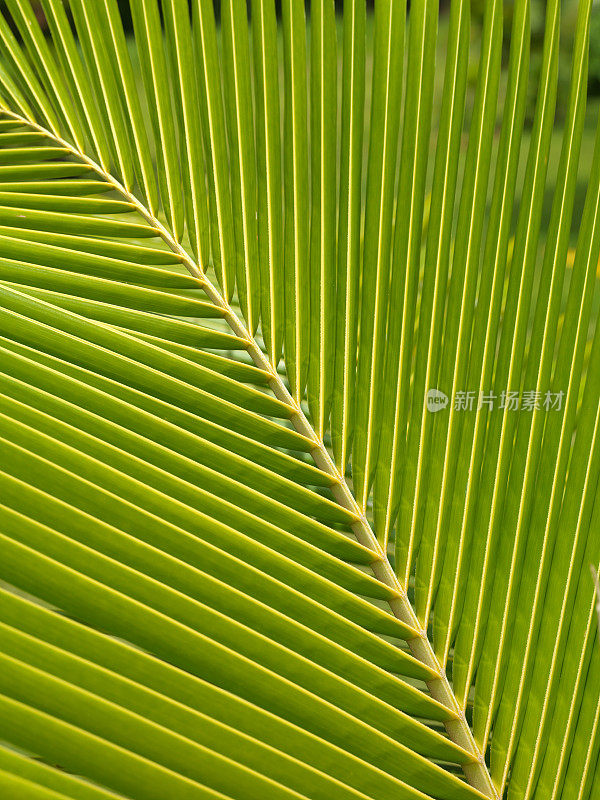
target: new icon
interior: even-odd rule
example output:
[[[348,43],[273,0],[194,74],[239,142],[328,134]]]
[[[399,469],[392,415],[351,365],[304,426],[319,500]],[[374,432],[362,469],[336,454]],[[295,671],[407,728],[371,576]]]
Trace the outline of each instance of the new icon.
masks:
[[[449,404],[448,396],[443,392],[437,389],[433,388],[428,390],[426,399],[428,411],[434,413],[444,409]]]

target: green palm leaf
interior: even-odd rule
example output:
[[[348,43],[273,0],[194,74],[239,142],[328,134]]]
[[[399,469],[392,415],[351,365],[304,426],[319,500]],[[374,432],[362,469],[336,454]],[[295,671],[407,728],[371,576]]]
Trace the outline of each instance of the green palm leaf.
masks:
[[[594,798],[600,789],[600,662],[595,587],[588,570],[600,562],[599,480],[600,328],[596,297],[600,238],[600,125],[580,217],[574,211],[585,122],[590,0],[579,2],[568,105],[554,187],[548,186],[560,57],[560,2],[547,2],[542,62],[532,130],[525,123],[531,40],[529,2],[514,4],[505,82],[501,59],[508,26],[501,1],[486,4],[473,93],[469,86],[471,4],[452,0],[446,26],[434,1],[376,0],[372,23],[364,0],[345,0],[338,34],[334,2],[282,2],[280,39],[274,2],[226,0],[217,19],[211,0],[130,0],[134,36],[129,42],[116,0],[92,3],[43,0],[47,37],[29,0],[10,0],[0,20],[0,782],[3,797],[57,800],[232,798],[427,800]],[[535,396],[518,410],[482,399],[510,391]],[[554,193],[547,229],[542,224],[547,189]],[[429,406],[433,389],[448,405]],[[578,239],[568,267],[572,228]]]

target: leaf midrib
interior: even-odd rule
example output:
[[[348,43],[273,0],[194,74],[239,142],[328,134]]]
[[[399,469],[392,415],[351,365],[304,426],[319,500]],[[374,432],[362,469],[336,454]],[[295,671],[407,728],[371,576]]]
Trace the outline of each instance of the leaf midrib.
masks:
[[[332,491],[337,502],[356,516],[351,528],[358,542],[372,551],[375,557],[371,567],[376,578],[394,591],[398,597],[388,601],[393,614],[418,632],[418,636],[407,642],[413,655],[436,672],[438,676],[426,684],[433,698],[447,707],[454,716],[444,724],[450,739],[472,754],[472,760],[462,766],[467,781],[485,797],[499,800],[499,796],[490,776],[484,756],[477,746],[464,714],[454,696],[450,682],[439,664],[425,630],[421,629],[415,612],[388,559],[363,512],[356,501],[345,479],[336,466],[322,440],[313,429],[299,404],[291,395],[280,376],[225,298],[163,224],[130,192],[113,176],[92,159],[73,145],[32,120],[1,105],[0,110],[14,119],[46,136],[68,150],[71,155],[89,166],[99,177],[133,205],[138,212],[172,251],[180,257],[187,270],[199,283],[211,302],[223,310],[223,317],[234,334],[245,341],[247,351],[258,368],[268,373],[270,386],[276,398],[290,406],[292,413],[290,420],[297,432],[314,442],[312,455],[317,467],[331,475],[334,481]]]

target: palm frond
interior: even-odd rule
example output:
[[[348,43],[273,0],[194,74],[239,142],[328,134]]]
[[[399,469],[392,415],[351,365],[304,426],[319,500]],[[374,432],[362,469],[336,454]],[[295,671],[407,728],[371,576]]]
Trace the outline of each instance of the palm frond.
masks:
[[[0,19],[0,784],[6,797],[84,800],[183,798],[312,798],[439,800],[593,798],[600,789],[600,661],[595,588],[587,568],[600,562],[599,518],[600,328],[596,299],[600,236],[600,124],[580,215],[575,204],[585,126],[590,0],[579,2],[569,97],[559,157],[551,164],[560,57],[560,1],[548,0],[534,121],[526,128],[531,39],[530,3],[514,3],[505,83],[501,57],[507,29],[501,0],[486,3],[473,92],[469,83],[471,3],[453,0],[446,25],[434,0],[375,2],[372,36],[365,0],[345,0],[339,38],[334,2],[283,1],[280,40],[274,2],[225,0],[218,18],[210,0],[130,0],[134,36],[128,40],[117,2],[42,0],[50,36],[45,37],[29,0],[10,0]],[[531,395],[531,407],[512,408],[507,393]],[[544,196],[551,188],[552,207],[544,229]],[[437,69],[444,69],[439,115]]]
[[[360,314],[360,332],[357,362],[356,387],[356,414],[352,455],[353,488],[360,506],[365,510],[374,466],[374,459],[381,419],[379,412],[381,398],[376,391],[377,381],[374,377],[382,371],[385,354],[385,330],[388,312],[390,263],[392,243],[393,202],[400,117],[406,5],[402,0],[398,3],[378,3],[374,15],[373,68],[367,180],[365,203],[364,246]]]

